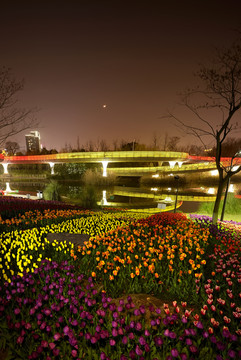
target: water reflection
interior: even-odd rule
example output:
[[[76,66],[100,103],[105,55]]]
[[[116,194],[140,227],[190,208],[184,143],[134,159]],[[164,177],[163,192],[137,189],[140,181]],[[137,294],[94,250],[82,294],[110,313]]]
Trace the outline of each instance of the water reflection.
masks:
[[[100,187],[96,187],[97,200],[99,205],[106,206],[127,208],[140,209],[146,209],[153,208],[162,209],[172,207],[174,207],[177,192],[177,188],[173,187],[161,186],[143,186],[135,187],[122,185],[102,188]],[[190,188],[186,185],[180,185],[178,191],[178,207],[182,203],[187,205],[193,203],[197,203],[210,201],[214,201],[216,195],[217,187],[200,186],[195,188]],[[30,194],[32,198],[36,198],[39,191],[43,191],[48,183],[47,181],[42,182],[28,183],[9,183],[11,182],[1,183],[1,187],[5,194],[11,194],[16,193],[20,195],[25,195]],[[61,188],[61,195],[68,199],[69,202],[78,200],[85,187],[81,182],[65,182],[60,182]],[[237,194],[241,189],[239,184],[231,184],[228,191]]]

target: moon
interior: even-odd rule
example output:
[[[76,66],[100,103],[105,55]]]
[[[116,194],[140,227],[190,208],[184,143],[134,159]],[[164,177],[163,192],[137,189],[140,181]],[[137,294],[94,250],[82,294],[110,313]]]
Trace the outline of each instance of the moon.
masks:
[[[102,107],[105,108],[108,106],[105,104],[103,104]]]

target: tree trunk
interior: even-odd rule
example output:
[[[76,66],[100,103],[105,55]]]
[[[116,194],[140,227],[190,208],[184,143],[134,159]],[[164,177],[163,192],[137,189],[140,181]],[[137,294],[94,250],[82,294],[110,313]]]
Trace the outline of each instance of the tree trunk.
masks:
[[[214,206],[212,218],[212,223],[215,224],[217,223],[218,217],[218,213],[222,196],[223,194],[224,186],[226,182],[227,181],[221,180],[220,179],[218,186],[217,194]]]

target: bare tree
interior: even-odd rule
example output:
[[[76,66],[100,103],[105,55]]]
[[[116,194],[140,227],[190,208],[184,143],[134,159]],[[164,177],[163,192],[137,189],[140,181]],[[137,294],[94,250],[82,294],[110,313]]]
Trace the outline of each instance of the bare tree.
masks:
[[[118,143],[119,143],[118,139],[114,139],[113,142],[113,150],[115,151],[119,150],[119,146]]]
[[[168,142],[169,136],[167,132],[166,132],[164,137],[163,150],[164,151],[166,151],[168,146]]]
[[[180,141],[180,137],[174,136],[171,137],[170,136],[168,142],[167,147],[169,151],[178,151],[178,144]]]
[[[0,70],[0,147],[2,147],[5,143],[8,138],[17,134],[25,130],[37,125],[36,120],[33,115],[36,110],[31,109],[29,110],[23,108],[19,108],[17,103],[18,103],[16,96],[19,92],[23,90],[24,85],[23,81],[16,81],[12,75],[11,70],[7,68],[3,67]]]
[[[159,146],[159,139],[156,133],[154,131],[152,138],[152,140],[151,149],[156,150],[158,150]]]
[[[216,199],[214,206],[212,218],[214,224],[217,222],[219,209],[224,190],[229,182],[230,178],[241,170],[241,166],[235,167],[235,159],[241,156],[239,152],[232,155],[232,159],[230,163],[224,163],[220,160],[223,155],[223,149],[224,143],[230,133],[240,130],[240,118],[236,118],[241,107],[241,49],[240,42],[235,42],[229,49],[217,50],[215,58],[210,66],[201,66],[197,74],[202,86],[195,89],[188,89],[183,95],[182,100],[182,104],[192,115],[193,122],[189,125],[171,112],[167,115],[175,120],[179,127],[182,127],[186,133],[191,134],[198,138],[204,146],[208,137],[213,139],[216,150],[215,155],[216,166],[219,174],[219,180]]]
[[[94,150],[94,145],[92,141],[90,140],[88,141],[87,142],[85,146],[86,151],[91,152],[95,151]]]
[[[105,139],[101,139],[100,142],[100,151],[105,152],[109,150],[109,148]]]
[[[10,155],[15,155],[18,150],[19,152],[20,147],[18,143],[14,141],[7,141],[5,145],[5,148],[9,156]]]

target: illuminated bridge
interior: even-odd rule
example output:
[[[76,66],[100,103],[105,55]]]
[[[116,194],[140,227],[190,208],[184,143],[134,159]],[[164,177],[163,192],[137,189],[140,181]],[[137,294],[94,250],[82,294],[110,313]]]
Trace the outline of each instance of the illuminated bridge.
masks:
[[[216,169],[216,165],[213,157],[207,157],[189,156],[189,154],[184,152],[149,151],[109,151],[107,152],[89,152],[63,153],[44,155],[14,156],[1,156],[0,160],[4,168],[4,174],[8,174],[8,165],[15,164],[39,164],[48,163],[51,169],[51,173],[54,174],[54,165],[57,163],[102,163],[103,169],[103,176],[107,176],[107,167],[109,163],[138,163],[139,166],[142,163],[152,163],[159,164],[155,166],[119,167],[111,168],[111,172],[117,175],[124,176],[141,176],[147,174],[154,176],[158,176],[158,173],[164,172],[191,171],[199,170],[200,171]],[[241,157],[234,160],[236,164],[241,164]],[[222,158],[223,162],[230,163],[230,158]],[[169,165],[164,165],[165,162]]]

